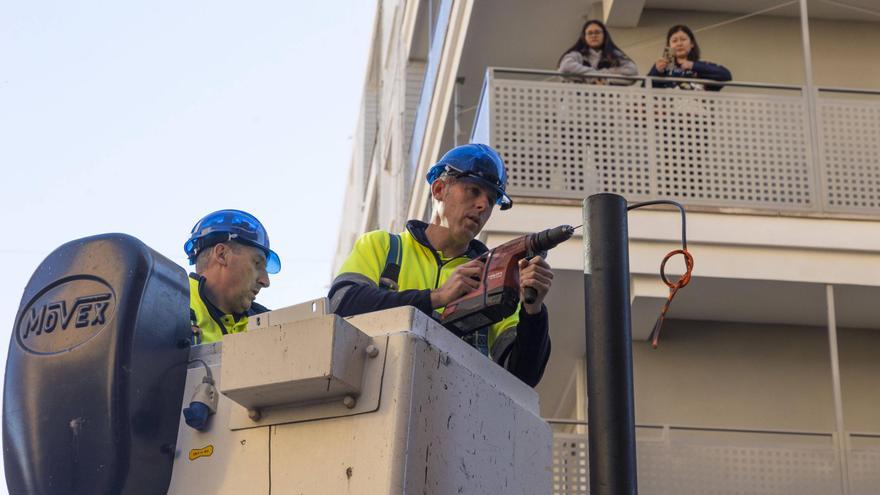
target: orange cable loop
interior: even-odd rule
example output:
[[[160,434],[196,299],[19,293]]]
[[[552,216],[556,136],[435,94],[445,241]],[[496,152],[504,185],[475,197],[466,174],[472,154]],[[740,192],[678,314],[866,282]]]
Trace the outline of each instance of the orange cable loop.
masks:
[[[688,285],[691,279],[694,262],[693,256],[685,249],[679,249],[669,252],[663,259],[660,266],[660,273],[662,281],[668,286],[670,290],[668,298],[664,305],[651,333],[652,346],[655,350],[658,346],[660,330],[666,314],[672,301],[678,290]],[[666,276],[665,269],[665,265],[671,258],[677,254],[681,254],[685,257],[686,272],[675,282],[670,282]]]

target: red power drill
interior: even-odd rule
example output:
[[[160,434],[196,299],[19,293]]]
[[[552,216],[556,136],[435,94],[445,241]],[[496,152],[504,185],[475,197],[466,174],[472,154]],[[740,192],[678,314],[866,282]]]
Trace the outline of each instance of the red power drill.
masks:
[[[548,250],[569,239],[573,234],[574,228],[568,225],[562,225],[557,227],[519,237],[494,248],[477,258],[484,262],[484,269],[480,278],[480,285],[470,292],[446,305],[439,319],[443,325],[458,336],[464,336],[482,327],[496,323],[513,314],[519,303],[519,260],[540,256],[545,257]],[[533,303],[537,295],[535,289],[526,286],[525,293],[525,303]]]

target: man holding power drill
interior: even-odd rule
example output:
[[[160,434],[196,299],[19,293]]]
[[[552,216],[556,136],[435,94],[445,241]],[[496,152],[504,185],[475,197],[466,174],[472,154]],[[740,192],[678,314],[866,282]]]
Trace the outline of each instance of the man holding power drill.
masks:
[[[405,232],[398,235],[382,231],[368,232],[358,239],[329,290],[330,307],[334,313],[345,316],[409,305],[430,314],[478,287],[483,265],[477,258],[488,249],[475,238],[488,220],[496,203],[505,211],[513,205],[505,190],[507,179],[503,161],[492,148],[479,144],[467,144],[452,149],[431,168],[427,175],[433,200],[431,224],[415,220],[408,221]],[[462,338],[532,387],[540,381],[550,354],[547,310],[542,301],[551,287],[553,274],[548,263],[540,257],[520,261],[520,301],[525,287],[532,287],[537,294],[532,303],[522,303],[518,311],[495,324]]]

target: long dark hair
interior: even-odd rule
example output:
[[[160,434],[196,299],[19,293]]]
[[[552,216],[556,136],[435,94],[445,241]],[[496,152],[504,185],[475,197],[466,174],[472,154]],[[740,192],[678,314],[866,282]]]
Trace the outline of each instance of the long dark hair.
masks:
[[[696,61],[700,60],[700,49],[693,32],[687,25],[674,25],[668,31],[666,39],[666,46],[669,47],[669,41],[672,35],[678,32],[684,32],[691,39],[692,47],[686,58],[690,61]]]
[[[629,59],[616,45],[612,40],[607,28],[600,20],[587,20],[581,28],[577,41],[560,56],[557,66],[561,63],[563,57],[574,50],[585,56],[589,55],[589,47],[586,42],[585,37],[585,33],[588,26],[592,24],[598,25],[603,30],[603,40],[602,53],[599,64],[605,63],[609,67],[615,67],[619,66],[621,62],[621,58]]]

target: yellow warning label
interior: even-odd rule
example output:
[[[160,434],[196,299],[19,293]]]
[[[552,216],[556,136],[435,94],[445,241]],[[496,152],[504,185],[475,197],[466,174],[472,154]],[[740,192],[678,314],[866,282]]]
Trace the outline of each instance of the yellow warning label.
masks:
[[[202,457],[208,457],[212,455],[214,450],[213,445],[209,445],[205,447],[200,449],[194,449],[190,450],[189,455],[189,460],[192,461]]]

